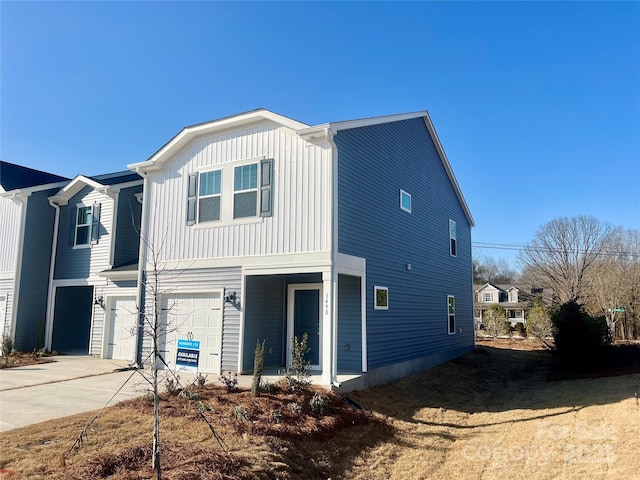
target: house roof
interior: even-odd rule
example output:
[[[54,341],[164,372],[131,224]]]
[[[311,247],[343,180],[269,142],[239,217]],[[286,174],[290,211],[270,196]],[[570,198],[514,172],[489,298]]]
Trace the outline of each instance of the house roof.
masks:
[[[59,205],[66,205],[70,199],[84,188],[88,186],[96,190],[106,193],[115,192],[127,185],[142,184],[142,178],[136,173],[127,170],[90,177],[82,175],[78,175],[54,195],[48,198]]]
[[[68,178],[42,171],[3,161],[0,161],[0,187],[4,192],[8,192],[14,190],[58,183],[68,181]]]
[[[263,120],[268,120],[289,128],[293,130],[303,138],[310,141],[335,135],[338,131],[417,118],[423,118],[430,135],[460,203],[470,225],[475,227],[475,222],[457,181],[430,117],[428,111],[424,110],[406,113],[327,123],[315,126],[311,126],[265,109],[261,108],[247,112],[185,127],[150,157],[146,161],[128,165],[129,169],[138,172],[161,170],[174,154],[190,142],[194,138],[201,135],[210,134]]]

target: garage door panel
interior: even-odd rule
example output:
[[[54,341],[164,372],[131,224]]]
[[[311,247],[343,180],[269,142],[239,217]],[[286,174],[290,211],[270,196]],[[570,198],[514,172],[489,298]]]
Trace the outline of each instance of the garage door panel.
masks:
[[[177,340],[184,339],[200,341],[199,370],[208,373],[220,373],[220,367],[222,328],[221,292],[202,294],[182,294],[163,297],[162,306],[163,310],[166,314],[167,328],[164,349],[166,362],[172,370],[176,368]]]

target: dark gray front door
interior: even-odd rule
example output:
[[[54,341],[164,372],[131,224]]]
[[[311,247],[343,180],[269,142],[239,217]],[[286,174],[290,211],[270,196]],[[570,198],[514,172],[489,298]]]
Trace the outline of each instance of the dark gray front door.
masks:
[[[310,290],[295,290],[294,311],[294,335],[300,339],[306,333],[308,336],[308,344],[310,351],[307,358],[311,365],[319,365],[320,333],[320,293],[319,289],[312,289]]]

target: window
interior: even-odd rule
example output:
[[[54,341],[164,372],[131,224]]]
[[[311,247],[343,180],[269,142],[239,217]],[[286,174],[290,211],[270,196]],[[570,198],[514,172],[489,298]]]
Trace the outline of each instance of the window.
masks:
[[[236,166],[227,166],[217,170],[195,173],[188,175],[186,225],[193,225],[197,223],[220,221],[228,221],[259,216],[264,217],[272,216],[273,160],[269,159],[260,162]],[[226,202],[222,197],[229,198]]]
[[[450,248],[450,255],[455,257],[456,255],[457,257],[457,241],[456,222],[452,220],[449,220],[449,226]]]
[[[374,286],[374,309],[379,310],[377,309],[384,310],[388,310],[388,287]]]
[[[75,211],[71,211],[72,216],[71,221],[70,244],[75,247],[87,247],[93,244],[97,244],[99,239],[100,231],[100,219],[101,203],[95,203],[90,206],[78,204]]]
[[[403,190],[400,190],[400,208],[405,211],[409,213],[411,213],[411,195]]]
[[[492,293],[484,293],[484,301],[485,303],[492,302]]]
[[[221,206],[221,187],[222,173],[220,169],[213,171],[200,173],[200,184],[198,202],[198,222],[217,221],[221,218],[220,210]]]
[[[447,296],[448,310],[448,334],[455,334],[455,296]]]
[[[258,163],[235,167],[234,172],[234,196],[233,219],[239,218],[252,217],[257,215],[257,205],[258,191],[257,187],[258,179]]]
[[[92,206],[87,206],[81,205],[77,207],[75,227],[75,239],[74,246],[80,246],[89,245],[91,240],[92,214]]]

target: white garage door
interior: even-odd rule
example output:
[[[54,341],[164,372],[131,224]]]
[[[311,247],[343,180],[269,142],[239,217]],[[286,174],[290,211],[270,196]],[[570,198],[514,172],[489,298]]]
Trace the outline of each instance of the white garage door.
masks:
[[[116,297],[111,299],[110,305],[108,331],[108,345],[106,358],[134,361],[137,318],[136,297]]]
[[[167,330],[165,347],[161,350],[165,351],[165,360],[171,369],[176,369],[177,340],[191,340],[200,342],[199,360],[198,369],[201,372],[219,374],[221,369],[222,321],[222,295],[220,291],[214,293],[192,294],[175,294],[163,297],[162,306],[162,311],[167,320]]]

